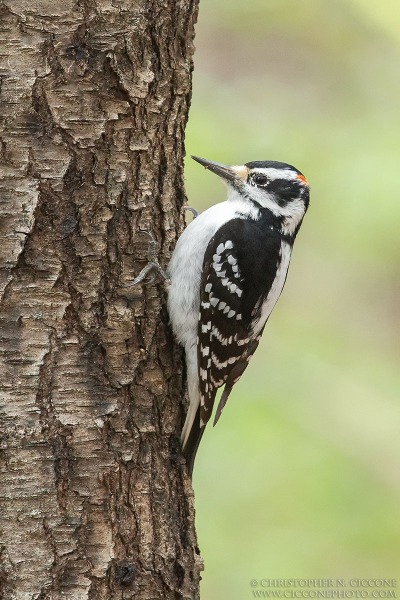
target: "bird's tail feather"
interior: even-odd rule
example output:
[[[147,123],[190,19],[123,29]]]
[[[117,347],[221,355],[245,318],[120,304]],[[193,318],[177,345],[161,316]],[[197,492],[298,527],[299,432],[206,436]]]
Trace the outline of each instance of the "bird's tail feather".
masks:
[[[224,390],[220,399],[217,409],[214,420],[213,425],[214,427],[216,425],[221,415],[223,409],[225,405],[232,390],[232,387],[225,386]]]
[[[200,405],[199,405],[196,413],[191,425],[190,430],[187,431],[186,439],[183,443],[183,453],[187,462],[187,466],[190,476],[192,476],[194,464],[195,459],[198,447],[205,429],[205,427],[200,425]]]
[[[187,377],[189,404],[188,410],[181,435],[182,445],[185,447],[200,404],[200,399],[197,360],[197,349],[196,344],[192,344],[186,347]]]
[[[198,403],[194,403],[193,404],[191,400],[190,403],[181,435],[182,447],[184,449],[188,441],[192,429],[196,420],[196,416],[197,416],[199,412],[199,408],[200,404]]]
[[[198,374],[197,355],[197,344],[194,343],[186,346],[187,370],[188,389],[189,401],[189,406],[184,425],[182,431],[181,436],[183,453],[186,458],[190,474],[192,474],[194,460],[196,453],[199,444],[205,427],[200,425],[200,398]]]

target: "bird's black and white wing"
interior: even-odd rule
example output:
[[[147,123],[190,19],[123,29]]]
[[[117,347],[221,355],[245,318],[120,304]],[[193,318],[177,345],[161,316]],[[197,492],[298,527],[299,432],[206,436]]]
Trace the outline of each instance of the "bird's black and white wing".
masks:
[[[201,289],[201,300],[199,316],[198,341],[198,354],[200,405],[200,426],[204,427],[211,415],[217,389],[226,383],[226,388],[216,414],[214,424],[217,421],[234,383],[238,380],[248,364],[248,360],[258,344],[258,340],[252,337],[247,323],[243,322],[243,292],[244,276],[238,263],[237,253],[231,239],[224,240],[224,236],[217,236],[211,242],[206,254]]]
[[[210,241],[205,254],[201,287],[201,296],[198,331],[198,358],[200,401],[200,427],[204,427],[211,415],[217,389],[223,385],[226,385],[216,412],[214,424],[217,422],[234,384],[238,381],[257,347],[268,315],[264,309],[270,292],[274,290],[274,284],[282,259],[281,240],[272,233],[267,243],[256,234],[257,224],[239,219],[230,222],[229,227],[221,227]]]

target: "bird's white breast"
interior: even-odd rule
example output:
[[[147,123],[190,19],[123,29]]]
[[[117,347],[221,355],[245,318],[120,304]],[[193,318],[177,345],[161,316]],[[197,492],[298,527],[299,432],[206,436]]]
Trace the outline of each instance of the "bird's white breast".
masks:
[[[209,241],[219,228],[227,221],[234,216],[227,201],[213,206],[202,213],[187,226],[178,241],[167,269],[171,282],[168,292],[168,308],[172,326],[178,341],[184,345],[195,343],[196,339],[191,339],[197,335],[197,327],[200,299],[200,285],[204,255]]]

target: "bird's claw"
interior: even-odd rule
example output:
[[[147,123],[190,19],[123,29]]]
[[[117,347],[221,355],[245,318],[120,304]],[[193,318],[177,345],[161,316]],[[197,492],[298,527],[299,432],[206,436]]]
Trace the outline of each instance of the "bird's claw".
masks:
[[[183,210],[191,212],[193,216],[193,219],[197,218],[199,213],[198,212],[197,210],[191,207],[186,204],[182,206],[182,208]]]
[[[145,282],[148,284],[153,284],[158,274],[161,278],[168,283],[169,281],[168,275],[158,262],[156,251],[157,247],[157,243],[152,235],[149,231],[142,229],[138,229],[143,233],[147,235],[150,238],[148,252],[148,257],[149,261],[147,264],[133,280],[133,281],[127,284],[126,287],[132,287],[140,283],[150,274],[149,281]]]

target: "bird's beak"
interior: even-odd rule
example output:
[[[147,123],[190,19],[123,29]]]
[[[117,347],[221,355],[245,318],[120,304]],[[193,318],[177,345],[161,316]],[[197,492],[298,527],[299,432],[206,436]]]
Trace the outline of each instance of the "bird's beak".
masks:
[[[191,156],[195,161],[199,163],[207,169],[216,174],[228,182],[235,182],[237,183],[241,181],[246,180],[248,173],[247,167],[243,166],[229,166],[225,165],[202,158],[195,156]]]

